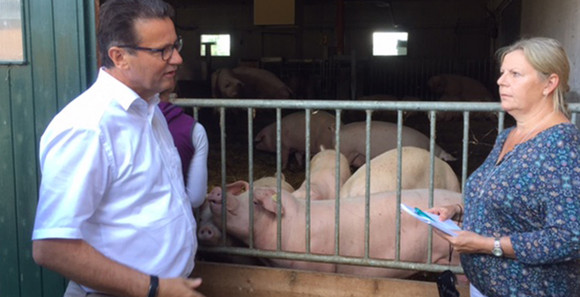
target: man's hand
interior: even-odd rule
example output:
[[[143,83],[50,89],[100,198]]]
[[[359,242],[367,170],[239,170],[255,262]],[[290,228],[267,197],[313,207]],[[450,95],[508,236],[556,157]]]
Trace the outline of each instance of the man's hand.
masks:
[[[202,281],[201,278],[190,279],[182,278],[168,278],[166,279],[160,279],[157,297],[204,297],[204,295],[194,290],[201,285]]]

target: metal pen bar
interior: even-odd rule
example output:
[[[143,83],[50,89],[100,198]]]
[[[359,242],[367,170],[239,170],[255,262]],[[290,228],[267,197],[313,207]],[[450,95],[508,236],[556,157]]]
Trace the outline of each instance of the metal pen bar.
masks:
[[[310,150],[311,136],[310,132],[311,118],[311,109],[305,109],[305,172],[306,194],[306,235],[306,252],[310,254],[311,246],[311,225],[310,227],[311,219],[311,173]]]
[[[282,132],[281,125],[281,108],[276,108],[276,166],[276,170],[277,174],[281,173],[281,130]],[[281,242],[282,232],[281,212],[282,206],[281,199],[277,199],[277,212],[276,216],[277,220],[277,251],[280,251],[282,247],[282,240]]]
[[[398,261],[400,260],[401,230],[401,218],[400,205],[402,201],[402,138],[403,116],[403,111],[398,109],[397,114],[397,164],[396,197],[397,201],[396,206],[396,227],[395,248],[396,246],[395,255],[395,260]]]
[[[223,211],[223,207],[227,207],[227,193],[226,178],[227,174],[226,169],[226,116],[225,109],[226,108],[222,107],[219,109],[220,113],[220,142],[221,164],[222,180],[221,178],[222,194],[222,211],[221,215],[222,227],[222,236],[221,241],[224,246],[226,242],[227,218],[227,212]]]
[[[428,208],[433,207],[434,195],[434,164],[435,158],[434,153],[435,149],[436,127],[436,111],[429,111],[430,127],[430,134],[429,147],[430,161],[429,168],[430,166],[429,191]],[[427,244],[427,263],[432,263],[432,246],[433,238],[432,227],[430,224],[428,230],[429,230]]]
[[[248,164],[249,194],[248,204],[249,214],[249,247],[252,248],[254,247],[254,206],[253,202],[254,192],[254,165],[253,142],[253,113],[254,109],[250,107],[251,108],[247,108],[247,116],[248,118],[247,122],[248,136]]]
[[[370,196],[370,184],[371,180],[370,175],[371,164],[370,161],[371,149],[370,149],[372,140],[371,135],[372,110],[366,110],[366,130],[365,158],[366,169],[365,178],[365,228],[365,232],[364,236],[365,240],[365,247],[364,258],[370,258]]]
[[[340,209],[341,201],[340,197],[337,192],[335,203],[335,242],[335,249],[334,254],[339,256],[340,249],[339,245],[340,235],[339,233],[340,229]],[[336,141],[335,145],[335,149],[337,152],[337,154],[340,154],[340,147],[341,139],[340,135],[341,123],[341,110],[337,109],[336,112],[335,125],[336,123],[335,137]]]
[[[465,187],[467,176],[468,168],[467,164],[468,164],[469,143],[470,113],[468,110],[463,113],[463,128],[462,149],[462,153],[461,158],[462,162],[461,181],[461,192]]]
[[[212,253],[258,257],[293,260],[298,261],[308,261],[326,263],[352,265],[374,267],[401,269],[417,271],[440,272],[447,270],[451,270],[455,273],[463,273],[461,266],[454,266],[434,264],[429,264],[413,262],[396,261],[384,259],[348,257],[333,255],[310,254],[302,253],[286,252],[250,249],[241,247],[209,247],[201,246],[199,250]]]
[[[492,111],[493,112],[503,112],[500,103],[496,102],[461,102],[407,101],[380,101],[364,100],[353,102],[354,101],[332,100],[320,100],[316,99],[302,100],[244,99],[192,98],[176,98],[174,104],[186,107],[198,106],[196,107],[225,107],[229,108],[236,107],[269,108],[302,109],[306,108],[317,109],[368,110],[395,110],[418,111],[449,111],[462,112],[466,110],[474,112]],[[580,112],[580,103],[571,103],[568,105],[570,112]]]

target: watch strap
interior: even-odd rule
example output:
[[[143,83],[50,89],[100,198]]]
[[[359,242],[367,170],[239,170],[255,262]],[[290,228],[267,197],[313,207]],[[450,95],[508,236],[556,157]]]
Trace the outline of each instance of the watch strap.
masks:
[[[150,280],[149,291],[147,297],[156,297],[157,295],[159,280],[158,276],[154,275],[150,275]]]

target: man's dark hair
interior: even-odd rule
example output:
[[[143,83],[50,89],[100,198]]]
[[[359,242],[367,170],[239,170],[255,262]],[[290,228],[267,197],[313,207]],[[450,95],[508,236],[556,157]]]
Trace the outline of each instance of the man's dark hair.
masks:
[[[161,0],[108,0],[100,7],[99,18],[99,26],[97,33],[98,50],[101,60],[102,65],[107,68],[113,67],[115,65],[108,55],[108,51],[110,47],[118,45],[138,45],[139,42],[138,37],[134,29],[134,22],[138,19],[158,19],[169,18],[173,19],[175,13],[173,8],[167,3]]]

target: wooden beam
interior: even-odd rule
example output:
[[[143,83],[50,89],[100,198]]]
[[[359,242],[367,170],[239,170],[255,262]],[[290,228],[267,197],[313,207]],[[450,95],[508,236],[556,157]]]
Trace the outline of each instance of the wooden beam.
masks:
[[[367,297],[371,296],[394,297],[420,296],[429,297],[439,297],[436,283],[420,281],[382,278],[358,277],[349,275],[322,273],[287,269],[204,262],[197,262],[193,276],[202,277],[203,281],[200,291],[207,296],[217,297],[226,296],[249,297],[292,297],[296,296],[305,297]],[[458,289],[462,296],[469,296],[468,285],[459,285]]]

